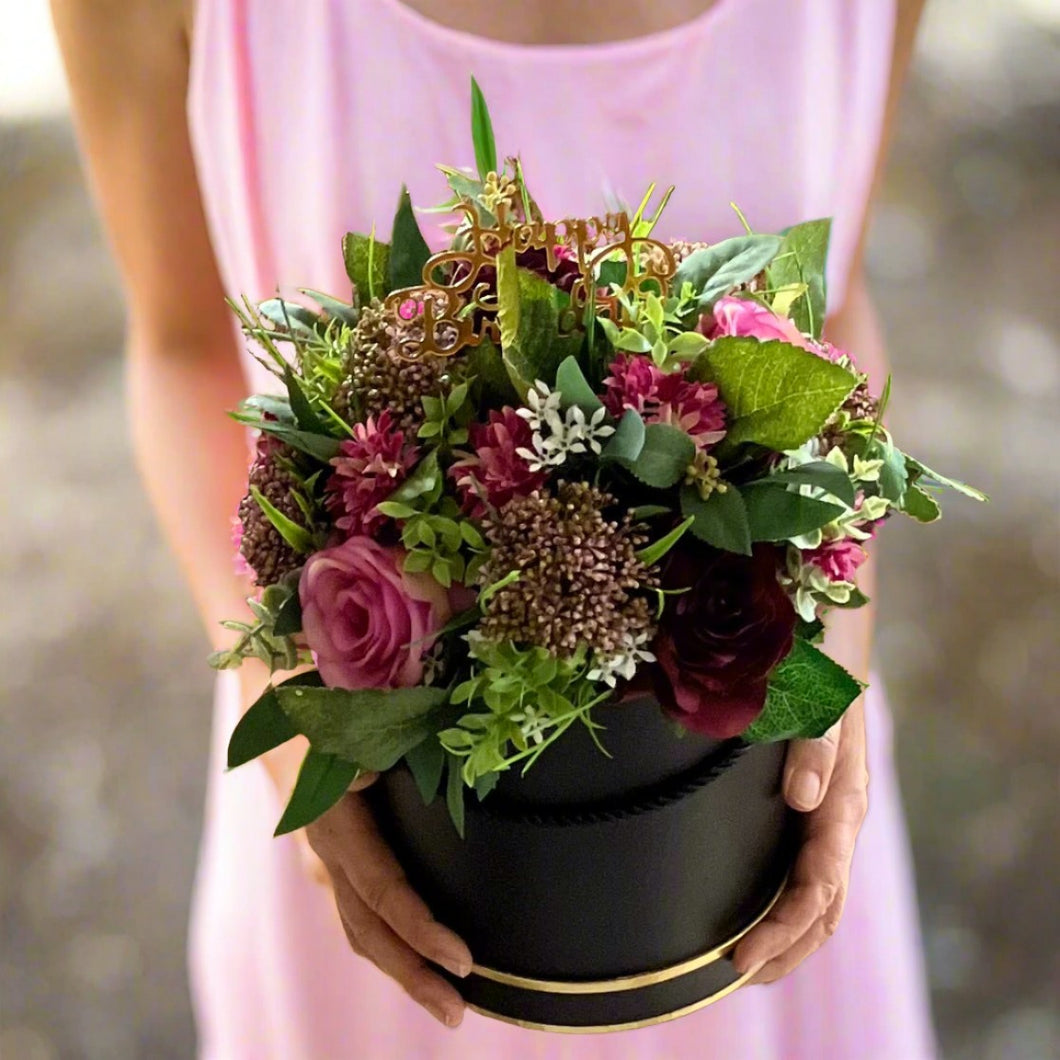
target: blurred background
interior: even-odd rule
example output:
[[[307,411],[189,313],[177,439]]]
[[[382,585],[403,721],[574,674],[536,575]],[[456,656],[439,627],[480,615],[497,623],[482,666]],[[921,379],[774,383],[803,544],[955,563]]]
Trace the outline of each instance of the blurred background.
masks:
[[[950,502],[943,527],[928,532],[896,522],[884,536],[879,664],[889,684],[898,726],[898,755],[916,860],[935,1013],[946,1060],[1043,1060],[1060,1057],[1060,696],[1060,296],[1060,0],[931,0],[873,229],[869,262],[896,369],[892,425],[913,453],[988,490],[994,503]],[[81,181],[45,0],[1,0],[0,12],[0,386],[6,495],[0,686],[6,704],[0,760],[0,1052],[4,1060],[183,1058],[194,1054],[184,963],[185,930],[203,796],[211,682],[196,616],[152,522],[132,468],[123,417],[120,292]]]

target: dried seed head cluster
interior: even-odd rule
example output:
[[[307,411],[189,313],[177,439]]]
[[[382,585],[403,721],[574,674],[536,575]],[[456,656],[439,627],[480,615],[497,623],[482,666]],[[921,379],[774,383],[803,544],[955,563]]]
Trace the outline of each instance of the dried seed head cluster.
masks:
[[[620,519],[609,519],[603,512],[615,503],[614,497],[587,484],[559,482],[555,496],[541,490],[513,499],[484,520],[485,535],[492,550],[478,577],[487,586],[518,570],[519,578],[495,593],[486,604],[481,630],[486,639],[543,647],[560,656],[570,656],[581,644],[603,654],[616,654],[632,639],[654,630],[649,592],[657,583],[654,573],[635,555],[646,539],[633,524],[628,511]]]
[[[388,410],[396,427],[413,436],[425,420],[421,400],[424,395],[436,395],[444,389],[443,377],[454,369],[453,358],[428,356],[411,360],[406,356],[422,336],[422,325],[415,321],[406,321],[385,311],[381,303],[377,300],[364,307],[352,332],[344,367],[347,376],[337,390],[333,404],[337,413],[350,421],[376,417]]]
[[[255,575],[255,583],[260,586],[271,586],[302,565],[302,558],[281,536],[248,490],[239,506],[238,515],[242,528],[239,550]],[[300,488],[300,483],[293,471],[291,461],[295,451],[275,440],[264,435],[259,443],[256,458],[249,471],[249,485],[257,488],[272,505],[299,525],[304,524],[304,517],[292,493]]]

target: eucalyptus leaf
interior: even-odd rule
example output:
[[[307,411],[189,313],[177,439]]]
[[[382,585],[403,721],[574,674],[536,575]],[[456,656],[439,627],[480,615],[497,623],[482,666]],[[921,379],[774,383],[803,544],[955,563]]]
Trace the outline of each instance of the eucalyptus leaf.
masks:
[[[335,298],[323,292],[309,288],[299,288],[300,293],[312,298],[330,318],[336,319],[351,327],[355,326],[359,315],[355,306]]]
[[[437,795],[446,761],[446,753],[438,738],[428,737],[405,753],[405,761],[412,774],[425,805],[429,805]]]
[[[434,731],[438,709],[446,703],[448,692],[442,688],[419,686],[406,688],[346,690],[335,688],[308,688],[282,686],[275,691],[281,706],[301,733],[307,737],[314,749],[354,761],[367,770],[384,771],[396,764],[409,750]]]
[[[569,356],[559,365],[556,375],[556,390],[560,392],[563,407],[578,406],[588,417],[604,406],[588,382],[575,356]]]
[[[356,292],[361,306],[368,305],[373,298],[382,299],[390,292],[390,245],[375,239],[373,235],[365,235],[358,233],[347,233],[342,240],[342,249],[346,272]]]
[[[472,76],[471,81],[471,129],[477,169],[481,178],[484,182],[488,174],[497,170],[497,155],[492,124],[485,98],[476,80]]]
[[[693,252],[678,267],[673,280],[673,289],[680,293],[685,283],[690,283],[698,299],[699,309],[709,311],[715,302],[734,288],[753,279],[772,261],[782,244],[782,237],[765,234],[749,234],[732,238]]]
[[[826,268],[831,226],[831,219],[819,219],[796,225],[786,231],[776,257],[769,269],[770,287],[778,288],[793,284],[805,284],[806,293],[794,301],[791,310],[791,318],[800,331],[820,339],[826,312]]]
[[[742,489],[752,541],[783,541],[820,528],[844,514],[846,509],[841,506],[790,491],[782,485],[775,486],[767,479],[750,484]]]
[[[423,269],[430,257],[430,250],[423,236],[415,216],[407,187],[403,185],[394,219],[390,246],[389,265],[390,290],[419,286],[423,281]]]
[[[628,465],[637,460],[644,446],[646,428],[641,415],[633,409],[627,409],[620,420],[615,432],[604,446],[601,456],[603,460],[617,461]]]
[[[361,771],[359,767],[330,754],[322,754],[311,748],[304,759],[293,791],[274,834],[280,836],[297,830],[311,823],[333,806],[344,795]]]
[[[752,442],[777,451],[795,450],[818,434],[857,384],[857,377],[846,369],[806,350],[778,340],[762,341],[748,337],[723,337],[714,341],[696,361],[696,374],[716,384],[732,418],[726,440],[730,444]]]
[[[674,486],[681,480],[695,456],[695,446],[692,440],[684,431],[667,424],[649,424],[644,429],[644,444],[635,460],[622,462],[638,480],[650,487],[664,489]]]
[[[301,305],[277,297],[261,302],[257,307],[258,313],[282,332],[296,338],[312,339],[318,336],[319,314]]]
[[[681,492],[681,510],[684,517],[693,517],[691,531],[696,538],[716,548],[744,555],[752,555],[751,539],[746,508],[740,492],[730,485],[725,491],[715,490],[705,500],[701,498],[695,486],[684,486]]]
[[[777,741],[800,738],[811,739],[823,736],[862,692],[862,685],[836,662],[804,640],[796,639],[791,652],[778,666],[770,677],[765,703],[761,714],[742,735],[743,739],[752,743]]]

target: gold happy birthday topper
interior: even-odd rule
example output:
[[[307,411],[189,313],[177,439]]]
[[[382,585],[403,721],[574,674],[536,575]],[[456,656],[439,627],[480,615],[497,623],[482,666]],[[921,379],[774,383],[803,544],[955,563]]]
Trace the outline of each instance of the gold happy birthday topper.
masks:
[[[511,245],[516,255],[535,250],[544,251],[547,271],[552,276],[563,261],[574,265],[569,307],[559,323],[563,334],[575,330],[585,319],[586,305],[592,299],[596,315],[606,315],[618,324],[628,321],[623,300],[637,295],[644,288],[666,295],[677,265],[670,247],[648,237],[635,237],[626,212],[552,222],[513,219],[508,203],[501,201],[496,208],[497,221],[494,227],[481,227],[475,205],[463,201],[456,207],[466,215],[467,225],[461,232],[467,246],[434,254],[424,265],[422,285],[392,291],[385,299],[384,307],[407,323],[401,342],[401,354],[412,360],[424,355],[451,356],[487,337],[500,344],[496,281],[497,253]],[[619,290],[597,286],[597,269],[607,259],[626,262],[625,279]]]

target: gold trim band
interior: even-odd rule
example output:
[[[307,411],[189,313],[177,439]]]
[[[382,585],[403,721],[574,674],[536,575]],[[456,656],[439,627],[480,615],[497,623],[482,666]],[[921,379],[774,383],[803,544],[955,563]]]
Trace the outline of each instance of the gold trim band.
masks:
[[[599,1034],[611,1032],[636,1030],[672,1021],[695,1012],[721,1000],[738,989],[748,981],[753,972],[749,971],[712,995],[686,1006],[661,1015],[618,1024],[577,1026],[577,1025],[557,1025],[533,1022],[499,1014],[472,1004],[468,1003],[467,1008],[483,1016],[525,1029],[543,1031],[562,1034]]]
[[[786,877],[764,909],[734,936],[704,953],[668,967],[608,980],[586,981],[557,981],[537,979],[500,971],[477,964],[472,965],[472,974],[506,985],[539,992],[570,995],[589,995],[621,992],[654,985],[687,975],[719,960],[735,947],[739,941],[768,915],[782,894],[787,882]]]

